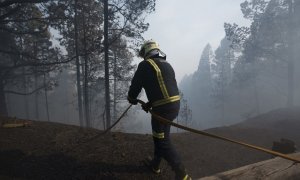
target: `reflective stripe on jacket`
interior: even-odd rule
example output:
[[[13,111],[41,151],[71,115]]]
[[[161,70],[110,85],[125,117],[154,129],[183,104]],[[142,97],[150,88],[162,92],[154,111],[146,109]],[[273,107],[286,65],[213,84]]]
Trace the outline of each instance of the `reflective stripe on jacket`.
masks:
[[[180,98],[174,71],[170,64],[163,58],[154,58],[152,59],[148,59],[140,62],[132,80],[128,95],[131,98],[136,99],[142,88],[144,88],[148,99],[152,105],[154,107],[181,100]]]

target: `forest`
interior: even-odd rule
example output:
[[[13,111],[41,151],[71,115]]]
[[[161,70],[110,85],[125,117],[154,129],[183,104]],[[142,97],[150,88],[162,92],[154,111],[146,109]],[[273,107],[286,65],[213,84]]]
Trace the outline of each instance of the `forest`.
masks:
[[[208,42],[206,46],[200,47],[198,65],[195,71],[187,72],[183,79],[173,76],[177,60],[165,62],[166,56],[158,58],[161,63],[167,64],[172,76],[169,80],[180,88],[174,88],[175,95],[169,94],[163,81],[165,77],[153,59],[149,65],[156,80],[163,99],[154,102],[159,104],[175,102],[176,108],[162,108],[158,115],[150,109],[134,106],[128,94],[132,79],[138,67],[137,62],[138,54],[145,54],[138,62],[143,62],[148,53],[138,53],[154,23],[149,17],[161,8],[164,1],[145,0],[0,0],[0,179],[9,180],[22,179],[83,179],[159,179],[163,180],[199,178],[210,179],[299,179],[300,155],[298,148],[300,143],[300,0],[240,0],[240,10],[245,20],[249,21],[249,27],[233,22],[221,22],[221,31],[225,34],[217,41],[218,47]],[[207,16],[204,23],[191,15],[192,28],[201,23],[201,28],[215,22],[213,17]],[[184,5],[221,5],[224,0],[196,1]],[[171,15],[183,13],[173,9],[163,9],[163,14],[170,21],[180,21]],[[175,30],[174,44],[184,46],[186,35]],[[180,60],[187,64],[193,61],[184,53],[190,54],[191,47],[182,47],[178,50],[186,59]],[[172,34],[162,21],[158,21],[160,29],[155,29],[155,35],[165,32]],[[217,32],[211,35],[192,33],[192,38],[217,36]],[[143,89],[138,98],[145,101],[147,95]],[[163,54],[152,41],[146,41],[155,47],[154,51]],[[171,121],[174,116],[173,122],[166,120],[168,114]],[[177,1],[181,9],[182,1]],[[181,27],[186,22],[179,22]],[[159,165],[154,165],[156,159]]]
[[[251,20],[251,27],[246,27],[233,23],[224,23],[224,28],[226,35],[220,43],[219,47],[214,51],[209,43],[203,50],[197,71],[184,77],[180,84],[180,87],[188,103],[188,109],[193,112],[189,118],[188,123],[199,128],[205,129],[213,127],[231,125],[241,121],[275,109],[286,108],[292,108],[300,105],[300,56],[299,52],[300,46],[300,1],[288,1],[274,0],[268,1],[260,0],[258,1],[246,1],[241,4],[241,10],[245,18]]]
[[[45,0],[5,0],[0,3],[1,13],[0,20],[0,115],[34,120],[58,122],[102,129],[106,128],[117,119],[127,106],[126,95],[136,66],[133,62],[137,51],[144,40],[143,35],[150,25],[145,18],[155,11],[155,0],[139,1],[113,0],[105,4],[106,1],[86,0],[82,1],[74,0],[49,1]],[[233,23],[224,23],[225,36],[217,49],[213,50],[209,43],[204,49],[200,58],[197,71],[186,75],[179,83],[182,98],[180,114],[176,120],[182,124],[203,129],[233,124],[249,118],[278,108],[299,106],[300,102],[299,86],[300,66],[299,60],[300,24],[299,14],[300,6],[298,1],[280,0],[255,0],[241,3],[241,10],[245,19],[251,20],[251,25],[246,27]],[[138,112],[130,112],[126,118],[131,119],[145,118]],[[137,129],[143,129],[141,122],[131,122]],[[119,126],[120,130],[127,131],[126,127],[131,126],[127,123]]]
[[[136,51],[143,40],[142,34],[148,29],[149,23],[145,22],[146,16],[155,10],[155,0],[137,1],[117,0],[111,1],[83,0],[85,1],[71,0],[48,1],[44,0],[5,0],[0,2],[0,35],[1,39],[0,48],[0,115],[34,120],[51,121],[79,125],[83,127],[91,127],[104,128],[116,118],[126,99],[128,87],[135,67],[132,63]]]

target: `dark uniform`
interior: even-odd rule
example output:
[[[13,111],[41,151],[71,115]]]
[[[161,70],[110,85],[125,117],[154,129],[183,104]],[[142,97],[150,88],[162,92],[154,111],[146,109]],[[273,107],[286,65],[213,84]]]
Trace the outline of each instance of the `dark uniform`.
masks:
[[[136,99],[141,91],[142,88],[144,88],[148,99],[152,107],[152,111],[160,116],[172,121],[177,117],[180,107],[180,98],[174,71],[170,64],[166,61],[165,57],[154,56],[139,63],[138,68],[132,80],[130,88],[128,94],[129,99]],[[178,179],[182,179],[186,176],[185,169],[181,162],[180,158],[178,154],[171,143],[170,138],[170,125],[162,124],[152,116],[151,122],[152,126],[154,144],[155,148],[154,151],[153,166],[158,168],[162,158],[163,158],[170,164],[172,168],[175,172]]]

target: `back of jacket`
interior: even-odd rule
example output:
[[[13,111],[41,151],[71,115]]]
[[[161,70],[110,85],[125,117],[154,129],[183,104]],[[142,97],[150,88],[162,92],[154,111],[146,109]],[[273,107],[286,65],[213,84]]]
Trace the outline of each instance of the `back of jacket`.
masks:
[[[157,70],[146,60],[142,60],[144,61],[140,62],[132,80],[130,88],[128,94],[129,98],[136,99],[139,94],[140,93],[142,88],[144,88],[147,96],[148,100],[152,103],[159,100],[164,99],[164,98],[159,81]],[[170,97],[171,96],[179,95],[179,92],[177,84],[175,77],[175,73],[172,67],[165,59],[161,58],[155,58],[151,59],[153,60],[160,70],[163,80],[163,82]]]

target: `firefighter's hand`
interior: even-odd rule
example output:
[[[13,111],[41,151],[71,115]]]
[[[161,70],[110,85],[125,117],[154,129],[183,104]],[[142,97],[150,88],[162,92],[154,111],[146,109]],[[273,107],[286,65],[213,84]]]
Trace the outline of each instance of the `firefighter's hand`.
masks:
[[[151,107],[151,106],[150,102],[146,103],[141,105],[141,106],[143,110],[147,113],[148,113]]]
[[[138,100],[137,99],[133,99],[128,96],[127,99],[130,104],[136,105],[138,102]]]

